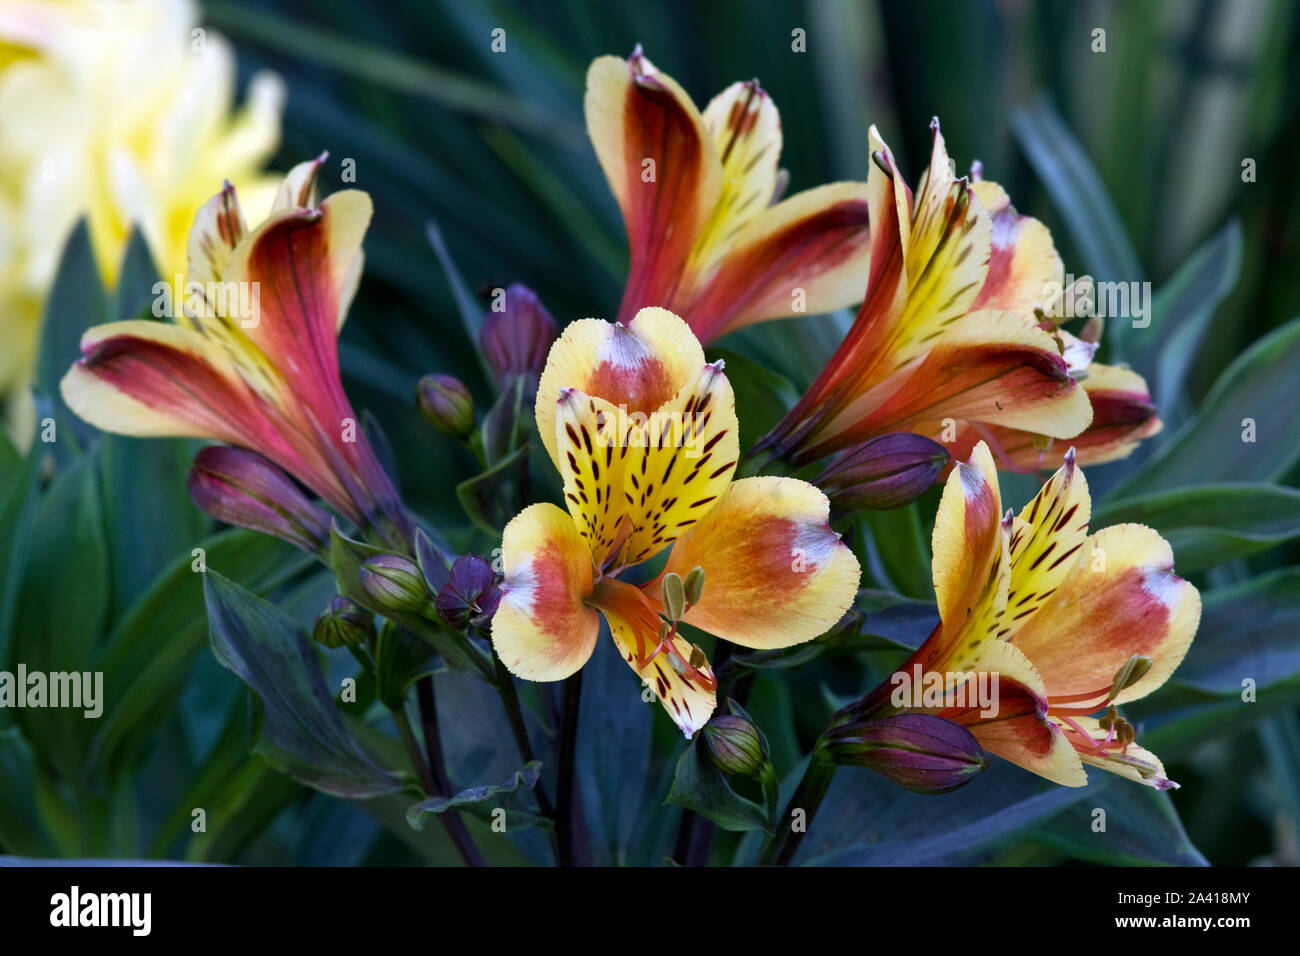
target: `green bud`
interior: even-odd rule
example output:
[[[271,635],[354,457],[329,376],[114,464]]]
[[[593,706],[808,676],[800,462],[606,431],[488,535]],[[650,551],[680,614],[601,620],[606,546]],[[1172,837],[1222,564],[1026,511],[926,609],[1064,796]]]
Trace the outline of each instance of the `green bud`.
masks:
[[[437,429],[463,439],[475,429],[474,403],[472,396],[464,384],[454,377],[440,374],[430,374],[422,377],[417,386],[417,403],[424,417]]]
[[[703,729],[703,738],[713,762],[727,774],[740,774],[757,777],[762,774],[768,761],[761,735],[756,727],[749,721],[741,717],[732,715],[723,715],[712,718]]]
[[[664,576],[662,583],[663,602],[669,618],[673,621],[679,621],[684,613],[686,601],[685,590],[682,578],[678,574],[671,572]]]
[[[376,608],[382,612],[422,613],[429,607],[431,598],[419,567],[409,559],[397,554],[381,554],[367,559],[360,565],[359,576],[368,595],[374,600]]]
[[[705,573],[702,567],[696,565],[686,576],[684,584],[686,605],[693,606],[698,603],[702,595],[702,590],[704,585]]]
[[[313,637],[316,642],[331,648],[359,645],[375,634],[372,615],[343,595],[334,597],[317,618],[313,630]]]

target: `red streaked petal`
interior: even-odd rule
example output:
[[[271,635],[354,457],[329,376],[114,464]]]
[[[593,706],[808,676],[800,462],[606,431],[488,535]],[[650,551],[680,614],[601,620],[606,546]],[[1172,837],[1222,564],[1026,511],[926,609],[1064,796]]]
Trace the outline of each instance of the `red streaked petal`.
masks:
[[[684,280],[694,243],[716,207],[722,189],[723,171],[717,149],[695,104],[672,78],[657,70],[639,50],[627,61],[609,55],[596,59],[589,67],[584,105],[588,131],[598,158],[623,213],[630,249],[630,274],[618,316],[626,320],[643,307],[671,305],[674,289]]]

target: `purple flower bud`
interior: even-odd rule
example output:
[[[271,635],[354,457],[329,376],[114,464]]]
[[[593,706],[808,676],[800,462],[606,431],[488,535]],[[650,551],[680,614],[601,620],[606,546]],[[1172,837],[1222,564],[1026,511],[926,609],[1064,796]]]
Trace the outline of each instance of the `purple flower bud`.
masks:
[[[458,629],[486,623],[495,613],[501,597],[500,589],[490,564],[484,559],[475,555],[467,555],[458,558],[453,562],[448,580],[438,591],[435,601],[437,612],[451,626]]]
[[[844,512],[862,509],[886,509],[905,505],[916,499],[932,485],[949,461],[949,454],[943,446],[925,437],[909,433],[894,433],[872,439],[846,452],[830,464],[814,482],[826,493],[836,511]]]
[[[825,746],[837,763],[868,768],[880,773],[907,789],[917,793],[932,794],[947,792],[965,784],[988,765],[988,759],[971,733],[963,726],[932,714],[907,713],[834,728],[827,733]]]
[[[332,648],[362,644],[375,633],[372,614],[357,605],[346,596],[336,595],[317,618],[313,630],[313,639],[324,646]]]
[[[532,290],[519,283],[513,283],[504,290],[504,311],[491,310],[486,315],[480,333],[480,346],[503,391],[517,376],[526,378],[525,394],[531,402],[536,393],[538,378],[546,360],[548,352],[558,333],[558,325]]]
[[[417,403],[426,420],[440,430],[460,438],[468,436],[475,428],[474,403],[471,394],[461,381],[451,376],[439,374],[428,374],[421,378],[417,386]]]
[[[375,602],[375,608],[382,613],[387,612],[422,613],[428,609],[429,594],[419,567],[408,558],[395,554],[380,554],[367,559],[360,564],[359,571],[361,582],[367,593]]]
[[[271,461],[252,451],[226,446],[208,446],[197,454],[187,477],[187,486],[192,499],[200,510],[223,522],[276,536],[310,553],[323,557],[327,551],[330,534],[330,516],[324,510],[313,504],[291,479]]]

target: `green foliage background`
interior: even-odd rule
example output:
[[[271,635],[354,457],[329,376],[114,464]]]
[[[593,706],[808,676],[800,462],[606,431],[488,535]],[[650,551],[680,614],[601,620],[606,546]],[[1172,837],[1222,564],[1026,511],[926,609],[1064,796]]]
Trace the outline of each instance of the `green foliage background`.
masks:
[[[205,21],[235,41],[242,77],[263,66],[283,74],[290,92],[278,169],[329,149],[328,192],[347,158],[376,204],[363,287],[341,341],[345,381],[355,406],[373,411],[391,442],[407,501],[463,550],[491,551],[496,542],[470,524],[450,489],[479,470],[471,455],[421,422],[411,399],[418,376],[436,370],[464,378],[484,409],[491,400],[448,273],[430,248],[427,224],[435,222],[469,294],[517,280],[535,288],[559,322],[616,311],[626,263],[620,218],[584,135],[581,102],[586,64],[601,53],[627,54],[636,43],[702,103],[729,82],[757,75],[780,108],[792,190],[867,175],[866,125],[876,122],[913,179],[928,150],[928,119],[937,114],[959,166],[978,158],[1022,210],[1050,225],[1070,273],[1153,281],[1158,295],[1149,329],[1110,323],[1103,358],[1130,362],[1150,380],[1167,428],[1128,462],[1089,470],[1098,527],[1124,519],[1152,523],[1173,542],[1179,570],[1201,586],[1207,607],[1195,648],[1173,683],[1132,710],[1182,789],[1171,798],[1109,781],[1083,792],[1050,788],[1003,764],[949,797],[915,798],[862,771],[842,771],[800,859],[805,862],[1300,863],[1300,491],[1300,411],[1295,376],[1300,354],[1300,199],[1290,169],[1300,141],[1300,10],[1287,0],[1144,3],[987,0],[607,3],[426,1],[375,3],[208,2]],[[309,624],[333,584],[285,546],[238,531],[217,531],[189,505],[182,481],[193,447],[181,442],[144,443],[80,432],[49,462],[0,446],[0,660],[92,662],[105,671],[115,709],[97,723],[0,712],[0,847],[8,854],[312,863],[453,862],[440,828],[411,829],[400,796],[352,803],[301,787],[250,753],[248,692],[209,652],[201,582],[190,571],[190,549],[204,543],[210,565]],[[792,773],[834,705],[889,671],[930,599],[928,544],[936,494],[909,508],[861,519],[865,587],[903,596],[881,600],[856,657],[759,675],[748,708],[767,733],[779,773]],[[681,740],[638,703],[622,662],[598,656],[587,684],[580,767],[603,767],[582,780],[595,860],[658,863],[671,847],[677,809],[661,809]],[[767,325],[729,338],[744,438],[752,442],[810,380],[851,318],[843,315]],[[50,402],[81,326],[137,313],[152,279],[147,253],[134,244],[117,296],[97,290],[82,234],[71,239],[49,314],[77,317],[48,329],[38,389]],[[453,775],[465,786],[507,781],[518,768],[489,691],[447,674],[438,686]],[[545,858],[537,831],[491,844],[494,863]],[[1018,508],[1033,485],[1009,475],[1003,495]],[[750,844],[724,833],[714,848],[719,863]],[[1097,805],[1114,821],[1104,841],[1087,828]],[[1240,443],[1242,417],[1259,421],[1258,445]],[[1240,679],[1258,680],[1259,702],[1240,704]],[[208,832],[190,832],[190,808],[207,808]],[[327,658],[330,676],[349,672],[347,653]],[[505,28],[507,52],[491,52],[491,30]],[[794,28],[807,31],[807,53],[791,52]],[[1105,29],[1106,52],[1092,52],[1096,28]],[[1242,181],[1245,158],[1255,160],[1256,181]]]

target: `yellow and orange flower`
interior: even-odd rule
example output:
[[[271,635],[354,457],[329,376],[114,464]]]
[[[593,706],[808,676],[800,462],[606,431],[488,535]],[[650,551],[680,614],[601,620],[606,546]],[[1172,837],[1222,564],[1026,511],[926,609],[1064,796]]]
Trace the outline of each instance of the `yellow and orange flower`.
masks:
[[[268,219],[251,232],[246,227],[235,190],[229,185],[198,210],[190,235],[188,280],[174,322],[132,320],[90,328],[81,340],[82,356],[60,384],[65,401],[76,414],[102,430],[137,436],[201,437],[256,451],[307,485],[344,517],[396,546],[406,543],[412,530],[405,508],[365,436],[341,385],[336,339],[360,280],[363,260],[362,241],[373,209],[367,194],[353,190],[339,191],[317,204],[314,186],[323,157],[295,166],[281,186]]]
[[[570,324],[552,348],[540,380],[535,414],[545,447],[563,478],[567,512],[550,503],[534,504],[515,517],[503,532],[504,593],[491,627],[496,651],[513,674],[533,681],[560,681],[580,669],[594,650],[603,613],[620,652],[688,738],[704,725],[716,706],[716,682],[705,655],[678,632],[663,585],[666,575],[703,575],[703,593],[683,610],[681,621],[748,648],[780,648],[813,639],[836,623],[854,600],[860,573],[855,557],[828,525],[829,502],[817,488],[796,479],[763,477],[732,481],[739,450],[734,395],[721,363],[706,364],[702,346],[682,319],[661,308],[646,308],[625,324],[589,319]],[[625,570],[653,558],[671,548],[661,574],[641,587],[619,578]]]
[[[745,325],[804,312],[817,314],[860,302],[866,284],[869,236],[867,183],[830,183],[780,201],[778,162],[783,140],[777,108],[756,81],[734,83],[712,100],[702,114],[676,81],[654,67],[638,47],[628,60],[605,55],[589,66],[585,103],[587,128],[598,158],[623,213],[630,249],[630,271],[618,317],[626,322],[643,307],[662,306],[682,316],[703,343]]]
[[[993,181],[954,179],[938,121],[933,122],[933,152],[915,196],[904,182],[890,151],[873,126],[870,132],[873,165],[869,177],[872,228],[869,276],[865,298],[851,330],[825,369],[791,412],[758,446],[804,462],[846,449],[878,435],[907,430],[946,442],[956,457],[968,454],[978,440],[988,440],[1004,467],[1029,471],[1049,463],[1054,440],[1071,438],[1086,462],[1121,456],[1159,427],[1144,381],[1132,371],[1091,364],[1093,349],[1043,318],[1043,309],[1061,288],[1064,269],[1045,225],[1014,210],[1005,191]],[[1065,445],[1055,440],[1057,462]]]
[[[219,33],[200,26],[198,6],[190,0],[62,0],[0,0],[0,202],[0,330],[6,346],[0,353],[0,400],[8,400],[9,425],[23,445],[30,439],[34,421],[29,385],[45,304],[64,244],[78,219],[84,215],[101,281],[112,290],[129,234],[136,228],[146,241],[154,261],[168,280],[185,269],[187,232],[195,210],[226,177],[239,187],[247,210],[260,219],[269,208],[280,176],[262,172],[278,146],[285,91],[279,76],[260,70],[251,77],[243,106],[235,110],[237,76],[233,48]]]
[[[1163,685],[1182,660],[1198,628],[1201,604],[1197,589],[1173,573],[1173,554],[1167,542],[1151,528],[1130,523],[1088,534],[1091,503],[1087,483],[1072,454],[1020,513],[1002,516],[997,474],[991,452],[980,442],[969,461],[957,465],[947,479],[933,534],[933,575],[941,623],[898,673],[952,675],[997,675],[996,714],[982,713],[979,704],[919,708],[965,725],[986,750],[1057,783],[1072,787],[1086,785],[1086,763],[1162,790],[1173,786],[1157,756],[1134,743],[1135,731],[1113,708],[1141,698]],[[883,714],[879,707],[887,691],[877,691],[864,709]]]

